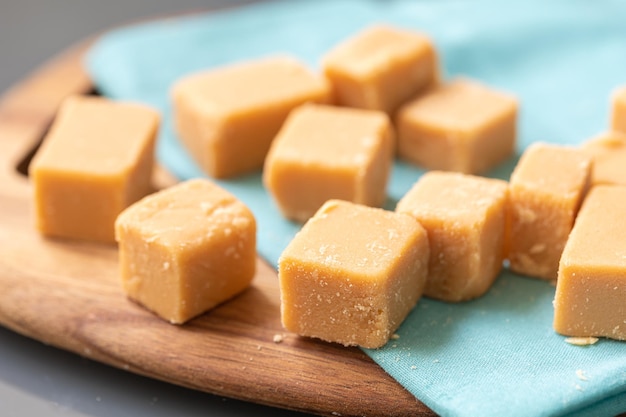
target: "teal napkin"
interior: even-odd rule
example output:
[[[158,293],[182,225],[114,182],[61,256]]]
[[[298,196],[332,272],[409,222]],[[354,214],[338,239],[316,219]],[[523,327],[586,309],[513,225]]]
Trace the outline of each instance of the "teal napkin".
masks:
[[[157,149],[159,161],[180,179],[204,176],[173,135],[168,89],[175,80],[189,72],[278,52],[292,53],[317,71],[322,54],[335,44],[369,24],[383,22],[423,31],[431,36],[439,50],[445,78],[463,74],[517,95],[521,102],[518,154],[532,141],[576,144],[608,128],[609,96],[613,88],[626,82],[626,3],[621,1],[531,0],[520,2],[497,0],[461,1],[432,0],[412,1],[315,1],[266,3],[218,13],[169,19],[112,31],[97,41],[86,58],[86,66],[100,92],[112,98],[145,102],[163,110],[164,118]],[[425,404],[442,416],[610,416],[626,411],[626,343],[604,339],[585,347],[570,345],[552,329],[554,287],[548,283],[503,272],[487,295],[472,302],[449,304],[423,298],[398,331],[399,338],[390,341],[384,348],[364,352]],[[259,174],[218,182],[250,206],[258,220],[258,250],[272,265],[300,227],[281,218],[262,185]],[[389,190],[389,207],[394,207],[397,201],[423,173],[417,168],[398,162],[394,167]],[[514,158],[489,175],[507,179],[515,162]]]

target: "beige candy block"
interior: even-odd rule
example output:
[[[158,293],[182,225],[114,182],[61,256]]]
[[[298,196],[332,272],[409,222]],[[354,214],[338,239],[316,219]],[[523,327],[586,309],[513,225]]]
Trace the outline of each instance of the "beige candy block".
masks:
[[[114,243],[114,222],[119,213],[129,205],[152,191],[151,183],[156,135],[160,121],[160,115],[156,110],[140,104],[116,102],[109,99],[89,96],[73,96],[63,101],[57,116],[29,168],[29,174],[33,184],[37,228],[43,235],[83,240]]]
[[[472,80],[464,78],[458,78],[431,89],[401,107],[396,117],[399,157],[409,162],[428,169],[454,171],[469,174],[481,174],[497,166],[512,155],[515,147],[518,103],[515,97]]]
[[[345,106],[384,111],[391,114],[403,103],[438,80],[438,57],[432,41],[423,34],[408,30],[384,25],[374,25],[364,29],[358,33],[338,44],[323,57],[322,62],[323,71],[332,84],[337,103]]]
[[[615,184],[626,185],[626,133],[611,131],[597,135],[582,144],[582,148],[591,155],[593,160],[591,174],[591,185],[608,184]]]
[[[250,210],[234,196],[206,179],[193,179],[160,191],[144,198],[121,213],[116,222],[116,238],[119,243],[121,273],[123,288],[129,297],[171,323],[180,324],[207,311],[238,294],[247,288],[254,277],[256,265],[256,222]]]
[[[386,198],[386,189],[394,154],[394,135],[391,123],[387,115],[379,111],[345,108],[326,105],[310,104],[299,107],[292,112],[275,139],[266,160],[262,180],[284,216],[303,223],[309,218],[329,199],[340,199],[371,206],[382,206]]]
[[[382,347],[420,299],[427,273],[429,249],[425,230],[411,217],[380,209],[338,200],[330,200],[307,222],[282,253],[278,264],[281,298],[281,315],[283,326],[288,330],[303,336],[318,338],[330,342],[372,348]]]
[[[418,220],[427,231],[431,251],[428,276],[424,296],[451,302],[456,302],[476,298],[484,294],[492,285],[503,267],[508,188],[505,181],[451,172],[431,171],[424,174],[400,200],[397,205],[396,212],[407,214]]]
[[[271,142],[289,113],[294,108],[306,102],[328,103],[331,96],[330,87],[324,78],[312,72],[296,59],[286,56],[273,56],[233,64],[185,76],[173,85],[171,90],[175,127],[178,136],[189,152],[203,170],[212,177],[225,178],[240,175],[261,169]]]
[[[611,96],[611,107],[610,124],[611,130],[626,133],[626,86],[622,86],[614,90]]]
[[[626,186],[599,185],[592,188],[583,204],[561,257],[554,303],[554,329],[560,334],[579,337],[596,336],[626,340],[626,239],[626,223],[624,215],[626,211]]]
[[[580,149],[572,147],[542,143],[535,143],[526,149],[510,177],[510,207],[511,223],[508,260],[512,271],[533,277],[553,280],[557,278],[558,263],[582,201],[588,188],[592,164],[590,156]]]

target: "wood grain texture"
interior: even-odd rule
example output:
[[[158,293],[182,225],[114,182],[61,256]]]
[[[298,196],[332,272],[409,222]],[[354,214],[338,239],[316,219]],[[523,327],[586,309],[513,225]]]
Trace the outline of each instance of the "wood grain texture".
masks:
[[[262,260],[258,259],[258,272],[249,290],[183,326],[168,324],[127,299],[119,283],[117,249],[114,245],[101,245],[42,238],[35,230],[31,198],[32,190],[28,178],[18,171],[26,169],[24,159],[40,141],[51,121],[61,100],[69,94],[90,92],[93,86],[80,63],[88,41],[67,51],[9,91],[0,101],[0,296],[0,324],[21,334],[115,367],[175,384],[227,397],[321,415],[364,416],[433,416],[433,412],[417,400],[360,350],[299,337],[282,330],[279,313],[279,292],[276,272]],[[172,184],[173,180],[161,170],[154,182],[159,188]],[[275,334],[284,336],[281,343],[274,342]]]

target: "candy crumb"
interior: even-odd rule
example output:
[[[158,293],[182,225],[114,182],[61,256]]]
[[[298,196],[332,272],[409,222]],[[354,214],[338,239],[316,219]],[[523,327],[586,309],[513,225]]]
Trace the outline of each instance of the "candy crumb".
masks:
[[[569,337],[565,339],[565,343],[566,342],[573,345],[582,346],[592,345],[596,343],[599,339],[596,337]]]

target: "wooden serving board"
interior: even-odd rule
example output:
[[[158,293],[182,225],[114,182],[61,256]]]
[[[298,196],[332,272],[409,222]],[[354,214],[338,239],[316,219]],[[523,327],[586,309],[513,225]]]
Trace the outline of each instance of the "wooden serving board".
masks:
[[[139,374],[205,392],[271,406],[323,415],[362,416],[433,416],[433,412],[415,398],[358,348],[350,348],[299,337],[282,330],[279,312],[279,291],[276,272],[262,260],[258,259],[258,272],[250,289],[234,299],[183,326],[168,324],[127,299],[121,289],[118,273],[117,248],[113,245],[100,245],[42,238],[34,228],[31,185],[26,174],[29,160],[54,117],[60,101],[69,94],[92,92],[93,85],[81,65],[81,59],[90,42],[86,41],[56,58],[9,91],[0,101],[0,324],[16,332],[97,361]],[[159,188],[174,182],[166,173],[160,172],[154,180]],[[275,335],[282,335],[282,342],[274,342]]]

